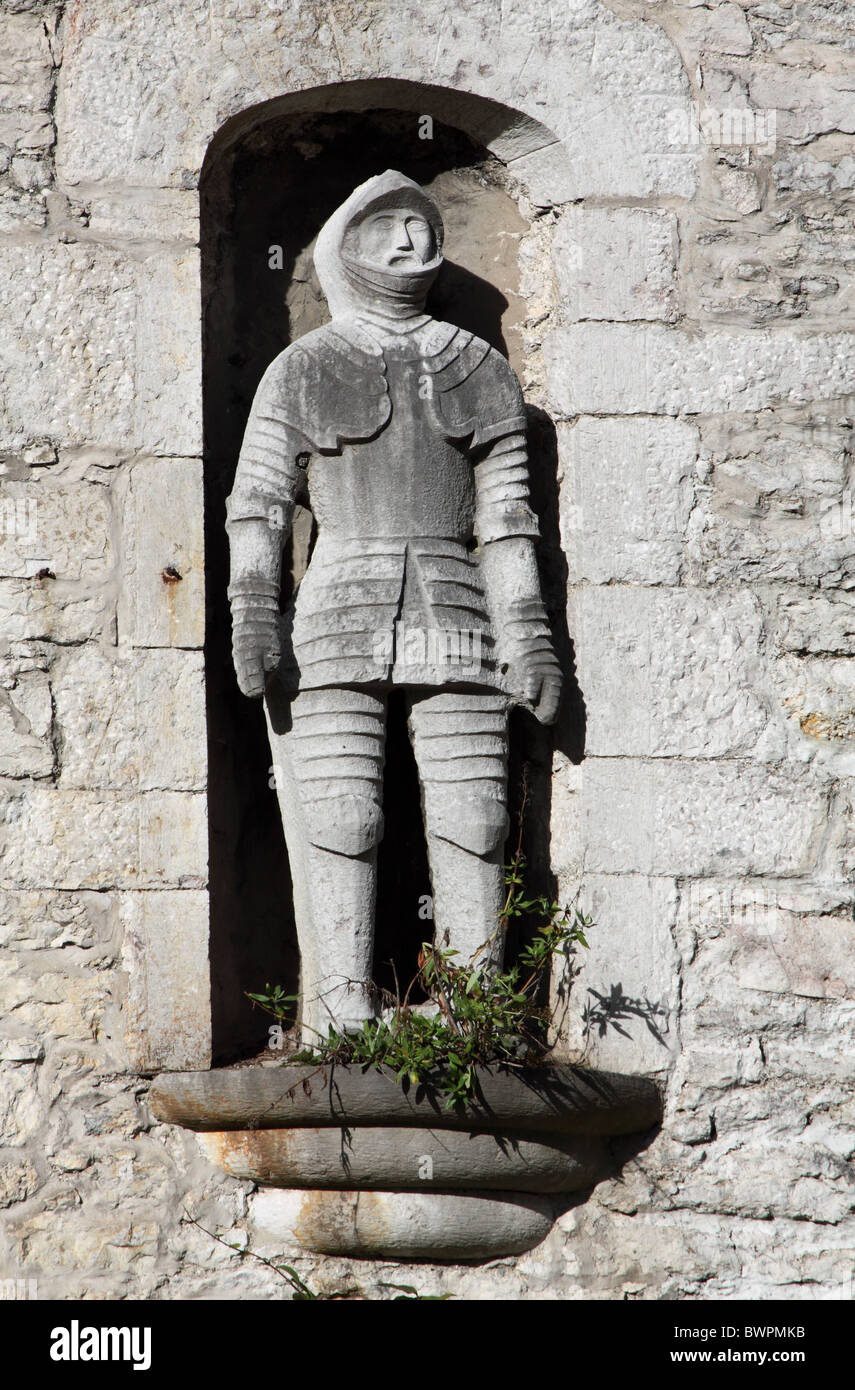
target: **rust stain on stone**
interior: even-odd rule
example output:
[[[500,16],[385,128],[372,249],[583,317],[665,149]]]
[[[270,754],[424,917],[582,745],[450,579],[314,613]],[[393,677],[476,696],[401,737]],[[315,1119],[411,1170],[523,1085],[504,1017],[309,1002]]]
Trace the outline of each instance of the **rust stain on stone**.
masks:
[[[855,734],[855,719],[851,713],[835,718],[827,714],[819,712],[812,712],[799,717],[801,731],[806,735],[813,738],[826,741],[851,739]]]

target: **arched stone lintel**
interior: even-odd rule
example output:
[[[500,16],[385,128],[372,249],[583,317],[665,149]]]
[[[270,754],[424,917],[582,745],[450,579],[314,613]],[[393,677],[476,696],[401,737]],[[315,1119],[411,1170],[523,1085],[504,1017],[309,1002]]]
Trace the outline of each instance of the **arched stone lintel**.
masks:
[[[415,117],[425,115],[464,132],[512,169],[535,200],[555,204],[570,199],[572,167],[566,148],[550,129],[522,111],[469,92],[401,79],[385,78],[338,82],[287,93],[247,108],[226,121],[211,139],[203,164],[202,177],[225,154],[265,122],[290,115],[330,112],[361,112],[375,108],[411,111]]]

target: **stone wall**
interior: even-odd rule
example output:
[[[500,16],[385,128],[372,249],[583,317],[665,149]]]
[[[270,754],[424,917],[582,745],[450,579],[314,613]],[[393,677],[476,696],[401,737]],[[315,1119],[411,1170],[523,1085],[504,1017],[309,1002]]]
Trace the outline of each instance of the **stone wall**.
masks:
[[[250,1185],[224,1178],[185,1132],[153,1124],[144,1101],[152,1069],[207,1065],[210,1052],[199,242],[199,176],[212,139],[256,108],[323,87],[334,110],[349,83],[413,83],[406,109],[453,112],[467,131],[467,97],[493,98],[530,120],[488,145],[520,186],[525,396],[556,423],[569,615],[585,722],[585,754],[559,729],[553,768],[551,863],[565,897],[579,892],[597,922],[572,992],[562,1051],[606,1067],[661,1076],[668,1099],[663,1131],[526,1256],[484,1267],[410,1270],[301,1258],[299,1268],[316,1288],[360,1287],[380,1298],[384,1278],[472,1298],[851,1298],[855,1250],[852,1179],[855,964],[853,825],[852,375],[855,10],[843,0],[718,3],[571,0],[553,7],[523,0],[250,0],[43,0],[4,0],[0,12],[0,463],[0,943],[2,950],[0,1125],[0,1274],[37,1279],[40,1297],[278,1297],[287,1291],[266,1266],[234,1255],[185,1218],[265,1254],[277,1253],[252,1226]]]

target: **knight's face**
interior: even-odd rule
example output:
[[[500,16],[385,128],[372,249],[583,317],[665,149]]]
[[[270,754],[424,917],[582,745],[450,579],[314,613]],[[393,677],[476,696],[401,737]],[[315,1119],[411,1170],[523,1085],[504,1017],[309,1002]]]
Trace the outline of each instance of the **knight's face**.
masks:
[[[382,209],[368,216],[358,227],[356,237],[357,257],[362,263],[380,268],[403,271],[417,269],[433,259],[437,251],[433,229],[425,218],[409,209],[404,207]]]

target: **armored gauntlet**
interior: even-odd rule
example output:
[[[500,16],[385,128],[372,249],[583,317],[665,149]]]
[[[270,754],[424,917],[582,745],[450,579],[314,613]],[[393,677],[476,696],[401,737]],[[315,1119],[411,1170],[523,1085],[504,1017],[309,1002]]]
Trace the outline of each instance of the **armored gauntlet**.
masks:
[[[528,704],[534,707],[534,712],[540,721],[547,724],[553,722],[556,717],[562,682],[561,669],[553,647],[550,630],[544,606],[539,597],[521,597],[511,603],[503,631],[503,646],[510,660],[510,666],[520,685],[520,693]]]
[[[236,674],[241,691],[250,698],[259,698],[264,692],[266,674],[278,666],[280,659],[280,624],[278,584],[255,575],[236,580],[229,586],[228,593],[231,606],[233,630],[233,655]]]

